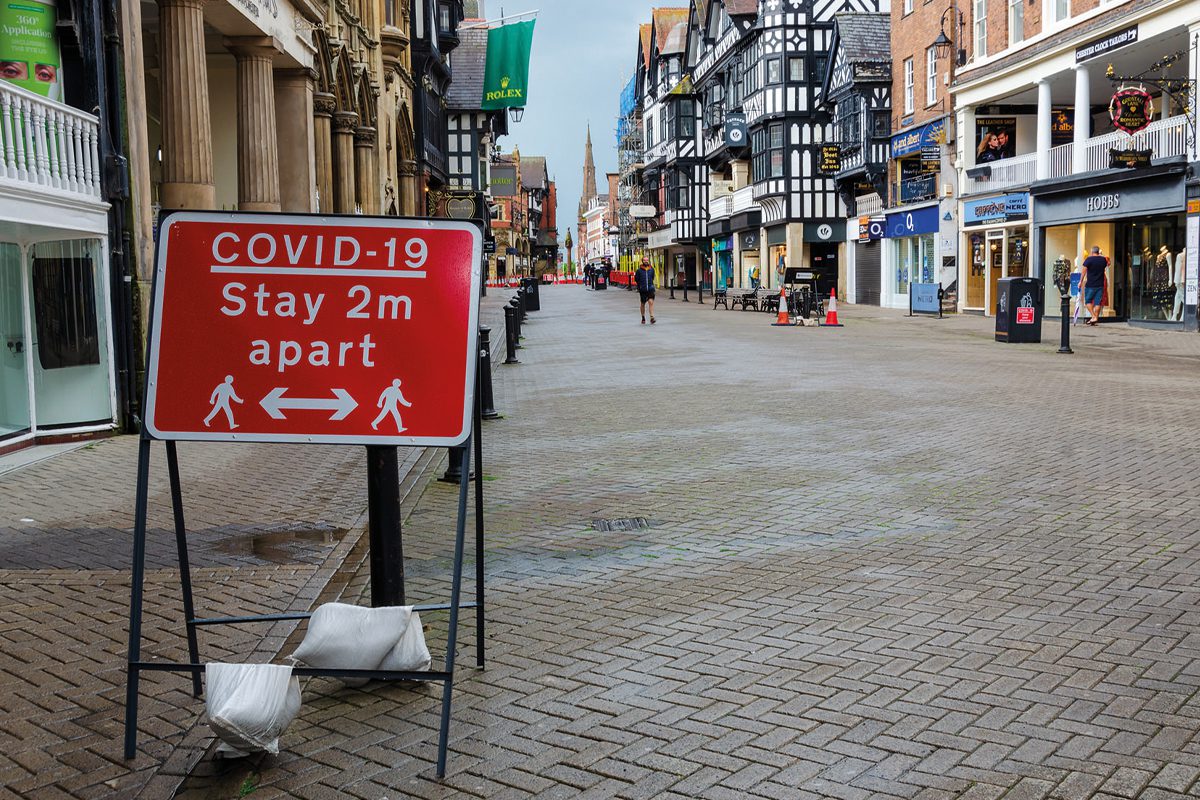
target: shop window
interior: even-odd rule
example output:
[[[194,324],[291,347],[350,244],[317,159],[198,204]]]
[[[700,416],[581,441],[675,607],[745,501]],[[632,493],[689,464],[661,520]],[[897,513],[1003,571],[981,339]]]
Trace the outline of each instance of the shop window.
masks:
[[[94,266],[91,257],[34,258],[32,264],[33,294],[38,342],[37,351],[42,369],[46,370],[100,364],[100,350],[95,301],[96,291]]]

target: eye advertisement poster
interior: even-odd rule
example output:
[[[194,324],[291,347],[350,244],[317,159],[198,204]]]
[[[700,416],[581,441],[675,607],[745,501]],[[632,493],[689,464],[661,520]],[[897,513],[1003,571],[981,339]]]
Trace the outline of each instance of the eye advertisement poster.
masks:
[[[0,77],[22,88],[56,101],[62,101],[60,77],[61,59],[55,31],[57,13],[55,5],[34,0],[0,0]]]

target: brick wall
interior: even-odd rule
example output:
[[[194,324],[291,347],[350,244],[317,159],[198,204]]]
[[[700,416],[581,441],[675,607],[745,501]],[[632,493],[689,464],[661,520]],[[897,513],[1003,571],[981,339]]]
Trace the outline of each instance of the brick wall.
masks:
[[[892,101],[892,132],[921,124],[948,114],[951,110],[949,90],[942,79],[952,63],[953,53],[938,60],[938,102],[932,107],[925,106],[927,77],[926,50],[937,37],[943,14],[951,4],[945,0],[912,0],[912,12],[905,15],[905,0],[894,0],[891,10],[893,78]],[[914,114],[904,114],[904,61],[912,57],[914,65]],[[970,0],[959,0],[965,23],[962,46],[971,54]],[[955,35],[952,14],[947,14],[947,35],[953,39]],[[1005,0],[989,0],[1001,4]]]

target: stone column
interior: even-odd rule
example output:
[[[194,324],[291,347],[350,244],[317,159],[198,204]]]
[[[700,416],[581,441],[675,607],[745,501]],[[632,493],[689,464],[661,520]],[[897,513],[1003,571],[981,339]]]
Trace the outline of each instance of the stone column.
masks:
[[[1087,63],[1075,65],[1075,80],[1074,133],[1073,145],[1072,172],[1078,174],[1087,172],[1087,162],[1086,146],[1090,133],[1091,112],[1090,105],[1090,89]]]
[[[266,39],[239,39],[228,42],[237,62],[238,207],[245,211],[280,211],[280,186],[273,67],[274,49]]]
[[[288,165],[279,175],[281,211],[308,213],[316,210],[315,127],[313,95],[313,75],[309,70],[290,69],[275,71],[277,141],[280,163]]]
[[[1050,178],[1050,151],[1052,142],[1051,129],[1052,104],[1051,87],[1048,79],[1042,78],[1037,82],[1038,92],[1038,99],[1036,123],[1036,169],[1035,176],[1037,180],[1044,180]]]
[[[313,99],[314,156],[317,199],[317,210],[323,213],[334,212],[334,196],[332,130],[332,120],[336,107],[336,98],[330,93],[314,92]]]
[[[418,195],[418,188],[415,161],[402,159],[398,163],[400,203],[400,214],[404,216],[412,216],[417,215],[417,206],[416,199]]]
[[[334,129],[333,136],[333,195],[334,203],[333,210],[337,213],[355,213],[356,195],[355,180],[354,135],[358,125],[358,115],[353,112],[339,111],[334,114],[333,125]]]
[[[354,133],[355,182],[358,202],[363,214],[376,215],[380,214],[380,201],[381,191],[376,154],[376,128],[360,127]]]
[[[160,28],[162,135],[162,182],[160,192],[160,204],[167,209],[195,209],[212,208],[215,204],[212,145],[203,13],[205,0],[159,0]]]

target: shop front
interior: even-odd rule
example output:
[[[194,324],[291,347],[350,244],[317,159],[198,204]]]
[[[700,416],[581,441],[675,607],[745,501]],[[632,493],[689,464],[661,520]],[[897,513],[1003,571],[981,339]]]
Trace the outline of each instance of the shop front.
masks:
[[[922,207],[892,212],[885,216],[885,234],[888,240],[888,261],[890,265],[883,288],[883,305],[894,308],[909,308],[910,283],[936,283],[938,272],[936,266],[937,242],[940,223],[939,208],[936,204]]]
[[[881,305],[882,245],[886,224],[886,218],[863,216],[854,220],[853,225],[856,239],[853,248],[854,294],[854,303],[877,306]]]
[[[737,233],[737,242],[739,250],[740,261],[739,266],[740,284],[742,288],[757,288],[762,283],[762,270],[760,264],[760,234],[758,230]]]
[[[712,260],[714,272],[715,286],[717,290],[724,290],[733,286],[733,236],[728,236],[721,238],[713,238],[712,243]]]
[[[825,222],[806,222],[803,228],[804,245],[807,252],[807,263],[803,265],[813,273],[817,295],[827,298],[833,292],[844,298],[842,288],[845,284],[845,276],[842,272],[842,262],[841,251],[844,244],[846,228],[843,220]]]
[[[1021,192],[967,200],[962,204],[963,250],[967,255],[958,281],[965,289],[962,299],[962,309],[993,315],[997,304],[999,280],[1006,277],[1024,277],[1030,275],[1030,202],[1028,193]]]
[[[1077,180],[1046,186],[1033,186],[1037,274],[1046,279],[1047,311],[1059,308],[1057,292],[1052,285],[1055,261],[1066,261],[1076,273],[1094,245],[1110,262],[1105,279],[1102,319],[1165,327],[1183,327],[1187,278],[1184,165],[1180,163],[1126,171],[1098,180]]]
[[[783,279],[788,262],[787,224],[766,228],[765,241],[766,252],[764,269],[762,271],[762,286],[767,289],[778,288]]]

